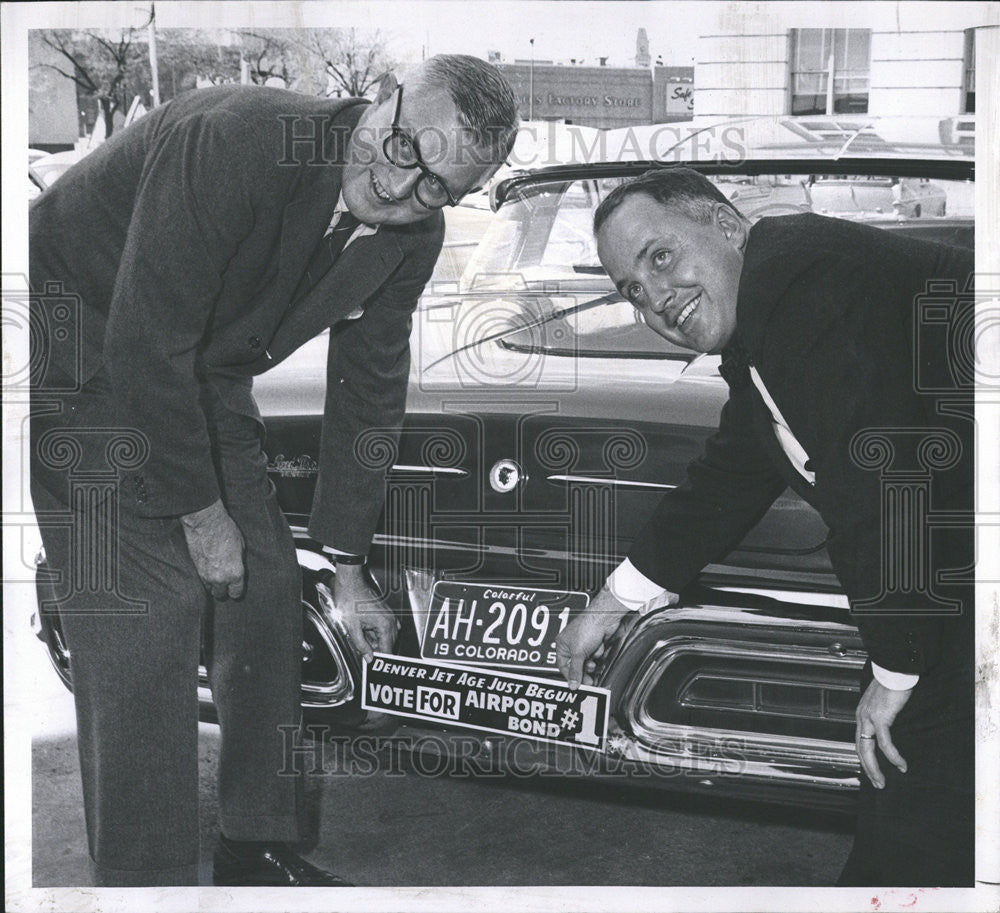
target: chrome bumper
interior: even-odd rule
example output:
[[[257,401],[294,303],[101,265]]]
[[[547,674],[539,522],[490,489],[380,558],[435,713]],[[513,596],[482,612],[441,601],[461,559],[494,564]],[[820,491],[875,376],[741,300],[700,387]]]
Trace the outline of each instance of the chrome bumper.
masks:
[[[843,619],[814,620],[791,593],[785,600],[706,590],[702,604],[661,610],[642,618],[612,650],[600,681],[614,695],[614,714],[622,730],[613,747],[629,760],[705,779],[706,786],[733,779],[793,790],[804,787],[837,792],[857,790],[859,765],[851,734],[861,669],[866,659],[858,634],[843,610]]]

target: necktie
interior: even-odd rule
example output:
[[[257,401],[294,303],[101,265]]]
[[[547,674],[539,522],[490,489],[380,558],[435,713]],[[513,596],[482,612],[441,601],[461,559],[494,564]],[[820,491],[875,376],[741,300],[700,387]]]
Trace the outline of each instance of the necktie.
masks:
[[[349,211],[345,211],[341,215],[335,227],[325,236],[330,256],[330,266],[338,258],[354,231],[362,223]]]
[[[294,297],[296,301],[314,287],[332,266],[340,255],[356,228],[362,223],[348,211],[344,211],[341,215],[336,225],[324,235],[307,265]]]

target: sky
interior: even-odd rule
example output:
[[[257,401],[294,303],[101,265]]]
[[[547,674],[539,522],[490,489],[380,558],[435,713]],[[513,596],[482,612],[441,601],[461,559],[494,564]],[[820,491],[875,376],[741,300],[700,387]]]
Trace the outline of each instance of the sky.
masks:
[[[877,19],[881,28],[935,28],[946,22],[981,21],[986,4],[898,2],[811,2],[804,0],[728,2],[714,0],[449,0],[271,0],[216,2],[155,0],[156,16],[159,27],[355,27],[367,32],[381,31],[392,53],[402,63],[416,62],[433,53],[469,53],[485,58],[492,49],[500,52],[503,60],[530,59],[534,37],[534,59],[568,62],[571,57],[596,66],[600,57],[608,57],[608,66],[634,65],[637,29],[646,28],[652,61],[661,55],[665,65],[692,65],[700,36],[718,30],[754,31],[763,16],[783,22],[783,27],[862,27]],[[151,0],[135,0],[131,2],[29,3],[54,27],[113,27],[146,21]]]
[[[667,65],[691,65],[699,29],[698,7],[704,10],[705,3],[650,4],[634,0],[630,2],[535,2],[476,3],[427,2],[402,4],[423,27],[411,30],[398,39],[398,47],[418,50],[426,43],[431,53],[463,52],[484,55],[490,50],[500,50],[504,60],[528,59],[531,53],[530,38],[535,38],[534,51],[536,60],[565,60],[576,58],[596,65],[600,56],[607,56],[609,65],[631,65],[636,52],[636,36],[639,28],[646,28],[652,60],[660,54]]]
[[[574,57],[596,65],[600,56],[609,57],[608,65],[631,65],[635,58],[637,29],[646,27],[652,60],[660,54],[667,65],[690,65],[706,4],[679,0],[668,3],[649,3],[638,0],[500,0],[380,0],[336,2],[195,4],[156,0],[157,21],[160,27],[213,27],[224,18],[234,25],[253,25],[257,27],[355,27],[367,31],[381,30],[394,54],[405,62],[418,62],[424,53],[469,53],[485,58],[490,50],[499,50],[506,61],[531,57],[530,38],[535,37],[535,59],[566,61]],[[113,15],[116,4],[80,6]],[[138,10],[149,6],[139,1],[131,6]]]

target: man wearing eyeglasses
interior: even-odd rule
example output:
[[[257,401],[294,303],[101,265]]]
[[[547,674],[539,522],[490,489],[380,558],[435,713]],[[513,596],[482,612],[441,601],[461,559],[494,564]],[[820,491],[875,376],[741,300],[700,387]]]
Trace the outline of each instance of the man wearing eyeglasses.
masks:
[[[469,56],[439,56],[426,61],[401,85],[389,76],[371,105],[361,99],[327,100],[253,86],[198,90],[161,106],[87,156],[31,207],[31,276],[39,335],[33,338],[32,493],[50,567],[63,583],[55,602],[71,654],[90,856],[97,885],[197,884],[198,832],[197,670],[201,633],[222,737],[219,767],[220,842],[214,856],[214,883],[233,885],[338,885],[346,882],[302,860],[290,846],[302,838],[299,779],[288,775],[283,731],[299,722],[302,619],[295,547],[265,470],[260,417],[251,393],[252,380],[324,330],[330,329],[326,402],[310,533],[338,557],[334,599],[359,655],[391,649],[398,624],[366,582],[363,564],[384,499],[384,469],[367,464],[358,438],[369,429],[397,437],[405,406],[411,315],[442,247],[442,210],[486,183],[510,152],[517,126],[516,99],[496,68]],[[117,470],[117,501],[72,495],[85,471],[107,472]],[[112,586],[88,587],[79,567],[116,553]],[[59,335],[59,301],[79,314],[76,346]],[[107,507],[116,518],[110,547],[85,531],[99,529]]]

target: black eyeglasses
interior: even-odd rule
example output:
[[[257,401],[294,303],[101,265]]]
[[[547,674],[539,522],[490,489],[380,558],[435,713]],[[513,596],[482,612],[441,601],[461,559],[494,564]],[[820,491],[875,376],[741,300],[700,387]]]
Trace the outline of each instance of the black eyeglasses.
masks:
[[[420,168],[421,174],[415,185],[414,192],[418,203],[428,209],[440,209],[446,205],[457,206],[459,201],[454,197],[441,178],[432,172],[422,160],[415,140],[408,136],[399,126],[402,96],[402,83],[398,87],[397,103],[389,134],[383,142],[383,152],[388,161],[398,167],[406,169]]]

